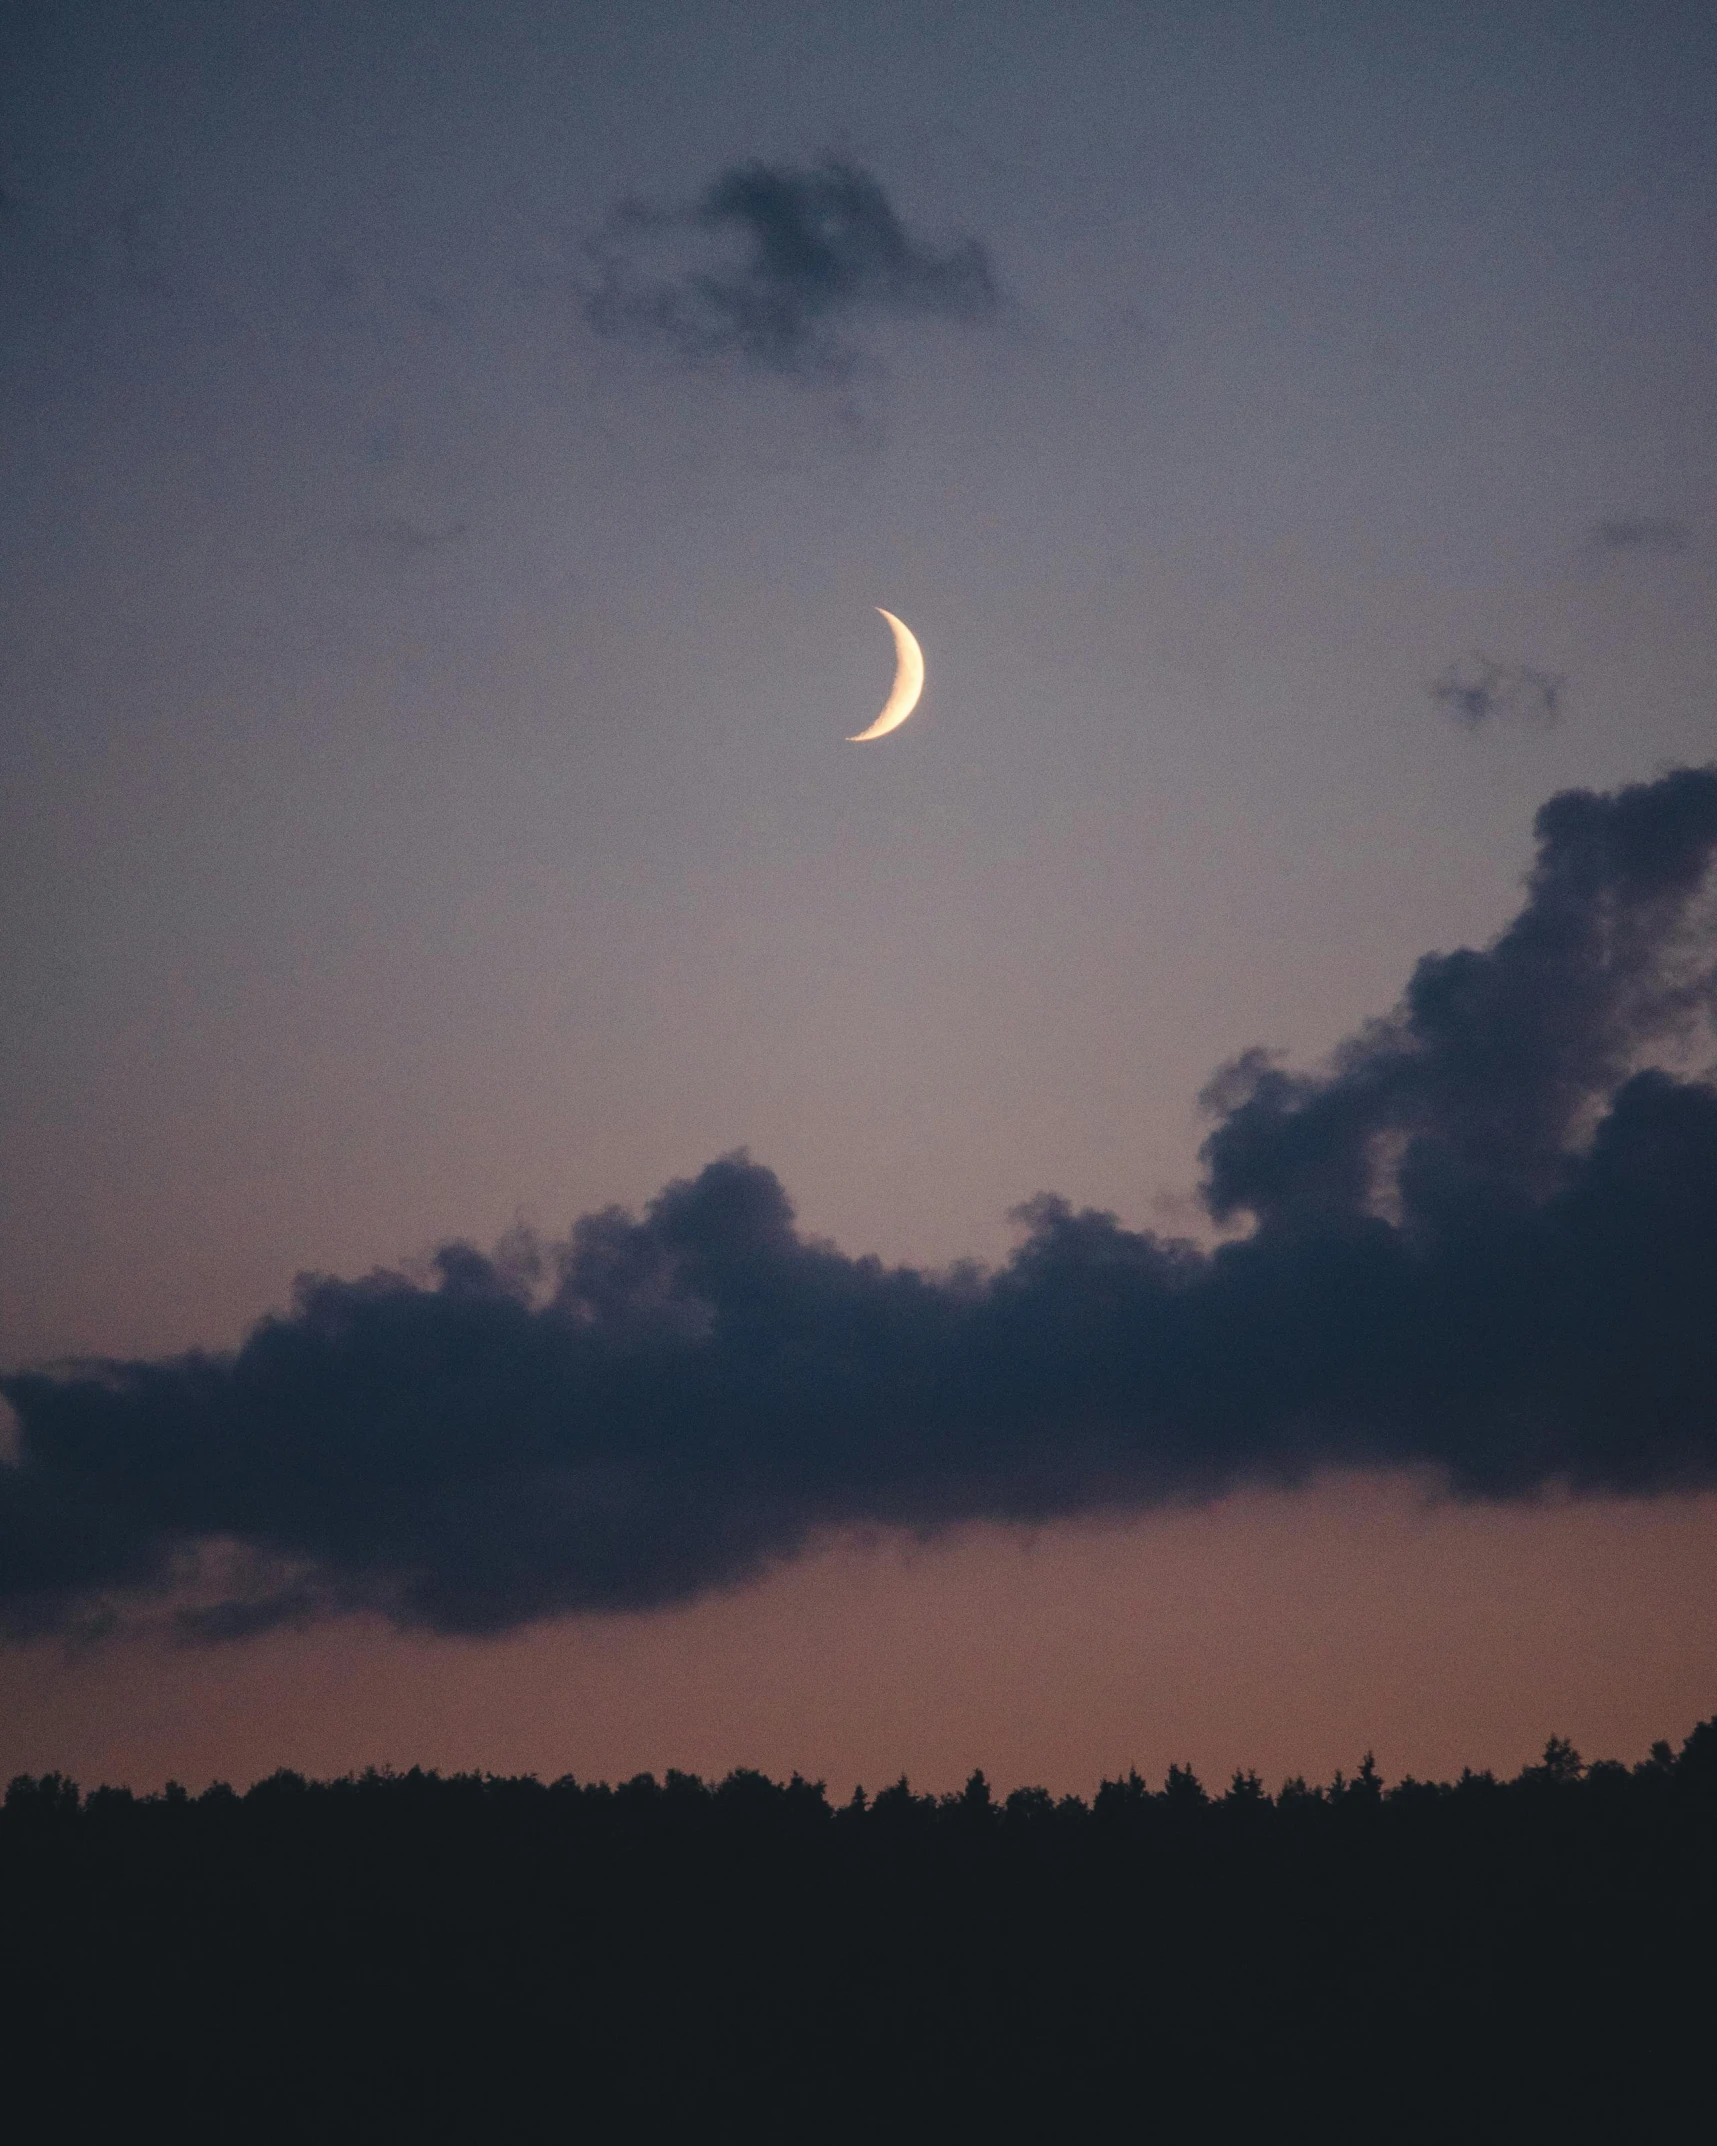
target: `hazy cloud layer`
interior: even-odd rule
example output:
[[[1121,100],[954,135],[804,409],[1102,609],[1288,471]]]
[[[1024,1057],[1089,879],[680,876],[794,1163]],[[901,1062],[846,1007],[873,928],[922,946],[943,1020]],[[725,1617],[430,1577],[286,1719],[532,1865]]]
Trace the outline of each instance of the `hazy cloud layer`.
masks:
[[[585,317],[598,332],[656,343],[695,365],[732,359],[775,374],[836,378],[850,371],[857,355],[850,335],[869,316],[929,316],[973,320],[990,316],[998,305],[998,286],[983,246],[967,238],[940,249],[910,234],[877,179],[859,168],[832,161],[807,169],[748,162],[722,172],[692,207],[623,204],[587,246],[581,286]]]
[[[1448,666],[1430,686],[1431,698],[1467,727],[1474,730],[1499,717],[1553,724],[1559,719],[1566,678],[1518,663],[1501,662],[1476,654]]]
[[[206,1567],[187,1629],[214,1639],[358,1608],[445,1632],[498,1630],[560,1612],[655,1605],[746,1579],[828,1527],[1038,1519],[1303,1477],[1320,1466],[1431,1465],[1463,1496],[1525,1497],[1550,1484],[1630,1494],[1717,1482],[1717,1086],[1682,1071],[1709,1050],[1717,990],[1717,769],[1681,770],[1608,796],[1569,791],[1543,807],[1525,906],[1493,946],[1422,958],[1399,1005],[1307,1075],[1250,1051],[1210,1083],[1205,1198],[1213,1216],[1251,1229],[1212,1254],[1043,1197],[1022,1211],[1024,1243],[1000,1272],[928,1276],[804,1240],[773,1174],[737,1155],[667,1188],[639,1218],[614,1210],[586,1217],[560,1245],[445,1246],[431,1287],[392,1274],[304,1280],[291,1313],[263,1321],[236,1356],[119,1363],[0,1379],[20,1418],[19,1462],[0,1470],[0,1606],[14,1633],[90,1624],[129,1592],[172,1599],[194,1557]]]

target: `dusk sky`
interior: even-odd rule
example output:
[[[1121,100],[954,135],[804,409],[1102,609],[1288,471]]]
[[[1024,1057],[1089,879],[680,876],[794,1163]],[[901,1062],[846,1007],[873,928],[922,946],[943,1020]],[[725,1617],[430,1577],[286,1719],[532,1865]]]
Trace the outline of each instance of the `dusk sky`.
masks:
[[[1717,319],[1717,17],[1707,5],[710,4],[4,4],[0,48],[0,1374],[12,1404],[0,1494],[0,1765],[146,1786],[388,1762],[613,1777],[674,1765],[952,1788],[971,1771],[1084,1792],[1126,1766],[1327,1776],[1373,1747],[1385,1775],[1518,1767],[1552,1732],[1629,1759],[1717,1708]],[[929,682],[902,729],[858,746],[893,676],[883,606],[920,637]]]

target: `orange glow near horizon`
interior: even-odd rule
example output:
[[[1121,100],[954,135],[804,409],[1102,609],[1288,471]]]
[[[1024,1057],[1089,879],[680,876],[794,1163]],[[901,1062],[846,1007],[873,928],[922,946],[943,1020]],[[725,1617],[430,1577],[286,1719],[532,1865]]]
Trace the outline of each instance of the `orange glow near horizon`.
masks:
[[[1592,1756],[1634,1759],[1717,1709],[1717,1606],[1705,1581],[1717,1550],[1717,1498],[1480,1508],[1428,1503],[1414,1484],[1353,1479],[1294,1494],[1254,1492],[1206,1509],[1015,1535],[973,1528],[934,1544],[839,1542],[749,1589],[657,1614],[568,1621],[492,1642],[401,1637],[372,1624],[335,1625],[213,1652],[126,1641],[72,1656],[47,1645],[0,1656],[0,1768],[150,1786],[253,1780],[283,1765],[324,1776],[376,1763],[616,1779],[675,1766],[714,1777],[740,1765],[824,1779],[837,1797],[908,1775],[920,1788],[953,1789],[977,1766],[1002,1790],[1029,1782],[1080,1795],[1132,1765],[1157,1782],[1170,1762],[1189,1763],[1214,1787],[1240,1767],[1323,1780],[1373,1748],[1386,1776],[1449,1777],[1466,1764],[1512,1774],[1557,1732]]]

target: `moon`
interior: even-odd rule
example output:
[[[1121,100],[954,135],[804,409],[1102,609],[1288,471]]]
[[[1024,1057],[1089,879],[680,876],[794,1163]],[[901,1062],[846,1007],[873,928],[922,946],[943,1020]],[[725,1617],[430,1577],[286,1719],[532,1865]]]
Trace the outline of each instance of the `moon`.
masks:
[[[897,653],[897,669],[890,695],[880,714],[870,726],[849,738],[847,742],[866,742],[883,737],[899,727],[912,713],[922,693],[925,675],[924,659],[919,643],[909,628],[897,617],[880,607],[875,607],[893,632]]]

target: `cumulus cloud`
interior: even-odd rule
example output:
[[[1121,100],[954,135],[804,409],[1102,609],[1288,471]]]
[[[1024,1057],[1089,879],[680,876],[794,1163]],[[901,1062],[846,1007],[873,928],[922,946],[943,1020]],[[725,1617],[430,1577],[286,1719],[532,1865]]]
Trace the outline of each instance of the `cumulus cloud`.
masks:
[[[1553,725],[1559,718],[1566,677],[1516,663],[1501,662],[1476,654],[1448,666],[1430,686],[1431,698],[1469,729],[1477,729],[1496,718],[1513,718]]]
[[[15,1634],[86,1625],[155,1598],[179,1604],[187,1633],[213,1641],[347,1611],[445,1632],[494,1632],[560,1613],[650,1607],[747,1580],[830,1529],[1042,1519],[1303,1479],[1321,1467],[1430,1467],[1463,1497],[1652,1492],[1717,1482],[1717,1084],[1692,1072],[1717,1016],[1717,769],[1684,769],[1610,795],[1568,791],[1544,806],[1523,908],[1491,946],[1423,957],[1397,1006],[1306,1073],[1252,1050],[1218,1072],[1207,1090],[1206,1207],[1244,1232],[1210,1251],[1042,1196],[1021,1211],[1023,1243],[998,1272],[893,1269],[803,1237],[776,1177],[741,1154],[667,1187],[644,1212],[588,1215],[558,1245],[444,1246],[432,1280],[311,1278],[232,1355],[118,1362],[0,1378],[19,1419],[15,1462],[0,1468],[0,1611]]]
[[[869,316],[935,316],[972,322],[995,313],[999,289],[984,247],[969,238],[938,248],[909,233],[877,179],[860,168],[830,160],[811,169],[746,162],[721,172],[694,205],[675,207],[628,202],[617,209],[586,247],[580,289],[586,319],[598,332],[655,343],[694,365],[726,360],[798,378],[843,377],[857,360],[851,333]]]
[[[1595,524],[1587,540],[1589,549],[1601,553],[1625,553],[1655,555],[1675,555],[1691,550],[1692,535],[1684,524],[1666,517],[1625,516],[1604,519]]]

